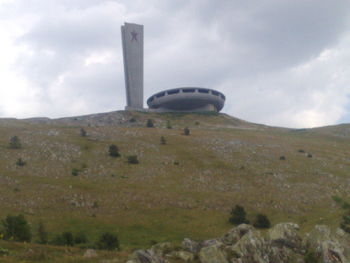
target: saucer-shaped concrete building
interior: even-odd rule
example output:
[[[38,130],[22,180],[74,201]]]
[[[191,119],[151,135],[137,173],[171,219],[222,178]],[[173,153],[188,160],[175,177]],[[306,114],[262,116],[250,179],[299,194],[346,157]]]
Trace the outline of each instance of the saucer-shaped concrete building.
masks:
[[[178,88],[167,90],[157,93],[150,97],[147,101],[149,108],[158,111],[179,111],[185,112],[210,111],[214,111],[219,112],[223,108],[225,100],[225,96],[220,92],[210,89],[198,87],[181,87],[183,88]]]

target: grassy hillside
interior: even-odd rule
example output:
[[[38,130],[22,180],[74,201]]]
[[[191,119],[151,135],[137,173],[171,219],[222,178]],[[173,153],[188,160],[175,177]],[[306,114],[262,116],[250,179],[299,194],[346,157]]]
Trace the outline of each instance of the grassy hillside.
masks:
[[[92,241],[103,231],[117,232],[123,248],[129,249],[148,246],[152,241],[179,241],[186,237],[202,239],[218,236],[230,228],[228,220],[230,209],[237,204],[244,205],[251,220],[256,213],[266,213],[274,224],[281,221],[293,221],[299,223],[304,232],[316,223],[325,223],[332,226],[339,225],[341,212],[332,200],[333,195],[349,198],[350,192],[350,137],[347,126],[331,127],[308,130],[297,130],[269,127],[250,123],[222,114],[164,114],[133,112],[114,112],[105,114],[55,120],[43,119],[16,120],[12,119],[0,119],[0,219],[9,214],[23,213],[35,229],[40,220],[46,225],[51,237],[63,231],[85,232]],[[108,156],[108,146],[113,143],[118,146],[122,155],[119,159]],[[8,149],[9,139],[15,135],[19,137],[23,147],[19,149]],[[128,164],[125,157],[129,155],[137,155],[140,163],[136,165]],[[144,127],[148,118],[154,119],[155,128]],[[27,163],[22,168],[16,165],[17,158],[21,158]],[[183,136],[183,129],[186,125],[191,130],[191,136]],[[80,169],[79,176],[71,176],[72,168]],[[81,126],[87,131],[88,137],[80,137]],[[166,137],[167,145],[160,145],[160,136]],[[166,129],[167,121],[171,121],[172,129]],[[280,160],[280,156],[285,156],[285,160]]]

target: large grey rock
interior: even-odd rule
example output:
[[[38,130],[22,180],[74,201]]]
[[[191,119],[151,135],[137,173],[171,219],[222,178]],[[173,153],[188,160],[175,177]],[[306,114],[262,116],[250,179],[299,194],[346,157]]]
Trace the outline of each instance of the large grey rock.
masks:
[[[182,243],[182,248],[187,251],[191,253],[196,254],[198,253],[201,247],[199,243],[188,238],[185,238]]]
[[[244,224],[240,224],[240,225],[230,230],[223,236],[222,236],[221,240],[224,244],[228,245],[232,245],[236,243],[238,241],[246,234],[250,231],[252,231],[255,229],[250,225]]]
[[[298,225],[294,223],[280,223],[271,228],[268,232],[268,237],[271,241],[274,246],[291,248],[292,249],[296,251],[300,251],[301,250],[302,240],[298,233],[299,229],[299,225]]]
[[[153,250],[151,249],[147,249],[149,250],[136,250],[131,256],[128,262],[129,263],[164,263],[168,262],[164,257],[158,254]]]
[[[217,245],[222,245],[222,242],[218,239],[209,239],[211,240],[206,240],[200,243],[200,246],[201,248],[206,247]]]
[[[346,258],[345,253],[345,248],[346,244],[342,244],[336,237],[331,235],[331,231],[328,226],[322,225],[316,225],[310,233],[306,235],[305,239],[303,240],[303,244],[308,251],[313,251],[322,261],[322,263],[346,263],[350,262],[350,257]]]
[[[183,251],[182,250],[178,251],[173,251],[170,255],[170,257],[175,259],[179,259],[185,262],[192,262],[194,259],[194,254],[187,251]]]
[[[286,263],[290,261],[294,256],[293,251],[286,247],[273,247],[270,240],[266,239],[261,236],[259,231],[249,231],[235,244],[230,248],[230,256],[232,257],[231,262],[236,263]]]
[[[222,244],[217,244],[210,246],[204,247],[200,250],[199,254],[199,258],[201,263],[229,263],[229,261],[227,259],[227,255],[223,248],[223,244],[221,243]]]

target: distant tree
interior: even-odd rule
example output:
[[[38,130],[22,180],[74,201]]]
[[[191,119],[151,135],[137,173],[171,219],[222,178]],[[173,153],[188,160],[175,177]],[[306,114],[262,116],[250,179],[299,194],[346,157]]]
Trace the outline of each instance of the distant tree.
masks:
[[[164,136],[161,136],[160,141],[161,146],[162,145],[166,145],[166,140]]]
[[[21,167],[25,165],[27,163],[20,158],[18,158],[16,164],[17,166],[21,166]]]
[[[167,127],[166,125],[167,129],[172,129],[172,126],[170,120],[167,121]]]
[[[254,224],[254,227],[259,228],[270,228],[271,226],[271,224],[267,216],[263,214],[257,214]]]
[[[148,128],[154,127],[154,123],[152,119],[148,119],[146,125],[146,127],[150,127]]]
[[[127,156],[127,162],[130,164],[138,164],[139,162],[137,155],[129,155],[131,156]]]
[[[190,135],[190,129],[187,127],[185,127],[184,130],[184,135],[188,135],[186,136]]]
[[[243,206],[237,205],[231,210],[231,215],[229,219],[229,222],[236,225],[244,223],[249,224],[249,220],[246,219],[246,213]]]
[[[38,238],[39,238],[38,242],[41,244],[47,244],[48,242],[48,232],[47,232],[45,227],[43,223],[41,222],[39,222],[38,229]]]
[[[109,146],[109,155],[112,157],[120,157],[120,155],[118,147],[114,144],[113,144]]]
[[[131,123],[135,123],[137,120],[133,117],[129,119],[130,124]]]
[[[86,137],[87,135],[87,133],[85,129],[83,127],[82,129],[81,127],[80,132],[81,137]]]
[[[113,250],[118,249],[116,250],[120,250],[119,240],[118,239],[117,235],[110,233],[106,232],[101,235],[96,245],[100,249]]]
[[[9,147],[9,148],[14,149],[20,149],[22,147],[21,144],[19,137],[15,136],[14,136],[10,138]]]
[[[5,220],[2,220],[3,229],[4,233],[4,237],[2,237],[6,240],[10,240],[22,242],[30,242],[32,237],[30,226],[23,215],[19,214],[21,215],[13,216],[8,215]]]

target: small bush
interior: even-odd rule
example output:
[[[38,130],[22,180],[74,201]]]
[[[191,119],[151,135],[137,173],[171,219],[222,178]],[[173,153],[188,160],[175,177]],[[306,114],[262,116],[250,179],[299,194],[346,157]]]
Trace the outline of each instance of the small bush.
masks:
[[[137,120],[133,117],[129,119],[130,124],[131,123],[135,123],[136,121]]]
[[[270,228],[271,226],[271,224],[267,216],[263,214],[258,214],[256,217],[256,219],[254,223],[254,227],[259,228]]]
[[[168,129],[172,129],[172,126],[170,121],[168,119],[166,128]]]
[[[139,163],[137,155],[129,155],[131,156],[127,156],[127,162],[130,164],[137,164]]]
[[[187,127],[185,127],[183,132],[185,132],[183,134],[187,136],[190,135],[190,129]]]
[[[30,226],[23,215],[13,216],[8,215],[5,220],[2,220],[3,229],[4,231],[4,235],[3,239],[8,240],[10,240],[22,242],[30,242],[32,237]]]
[[[76,168],[72,168],[71,174],[74,176],[78,176],[80,171],[80,170]]]
[[[55,237],[52,242],[52,244],[56,245],[65,246],[74,246],[74,238],[72,233],[70,232],[63,232],[62,234],[55,236]]]
[[[244,207],[239,205],[236,205],[231,211],[231,215],[229,219],[229,222],[236,225],[244,223],[249,224],[249,220],[246,219],[246,213]]]
[[[14,136],[10,138],[9,147],[9,148],[14,149],[20,149],[22,147],[21,144],[19,137],[15,136]]]
[[[5,249],[0,247],[0,257],[3,256],[8,256],[10,254],[8,249]]]
[[[120,157],[120,155],[118,147],[114,144],[113,144],[109,146],[109,156],[113,157],[117,158],[115,157]]]
[[[164,136],[161,136],[160,141],[161,146],[162,145],[166,145],[166,140]]]
[[[120,250],[119,240],[118,239],[117,235],[110,233],[106,232],[101,235],[96,245],[98,249],[113,250],[118,249],[116,250]]]
[[[27,164],[26,163],[25,161],[24,161],[20,158],[18,158],[16,162],[16,165],[21,167]]]
[[[74,240],[75,244],[84,244],[88,243],[88,240],[86,234],[84,232],[80,232],[75,236]]]
[[[309,153],[310,154],[307,154],[308,159],[309,158],[312,158],[313,156],[313,155]]]
[[[154,123],[152,119],[148,119],[146,124],[146,128],[147,127],[151,128],[154,127]]]
[[[286,160],[286,157],[284,156],[280,156],[279,160]]]
[[[80,132],[81,137],[86,137],[87,135],[87,133],[85,129],[83,127],[82,129],[81,127]]]
[[[45,227],[43,223],[41,222],[39,222],[38,229],[38,239],[39,237],[38,243],[43,244],[47,244],[48,242],[48,232],[47,232]]]
[[[302,149],[299,149],[298,152],[300,153],[304,153],[306,152]]]

